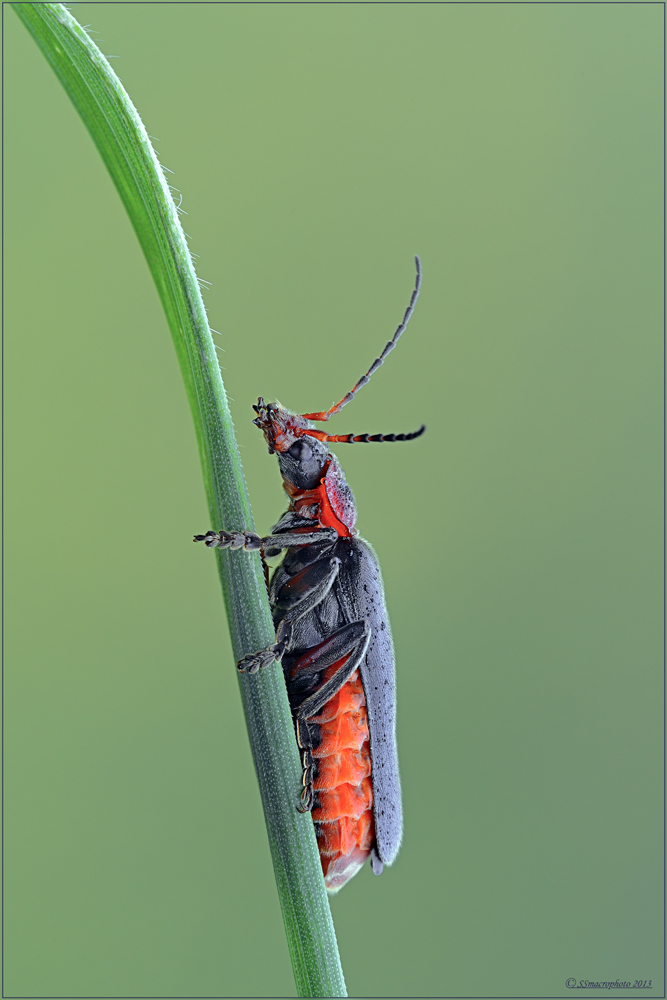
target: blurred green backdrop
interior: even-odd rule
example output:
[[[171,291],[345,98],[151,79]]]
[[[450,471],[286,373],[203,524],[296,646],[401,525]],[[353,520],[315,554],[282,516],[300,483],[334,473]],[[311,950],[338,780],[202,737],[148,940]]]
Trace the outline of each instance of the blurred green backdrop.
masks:
[[[258,394],[304,411],[325,407],[345,393],[393,333],[410,296],[415,251],[422,255],[425,287],[408,333],[374,382],[331,424],[332,432],[400,432],[428,424],[426,437],[411,445],[338,449],[359,506],[359,526],[381,557],[397,649],[400,751],[407,818],[400,860],[379,880],[366,869],[332,903],[350,996],[565,996],[567,979],[653,980],[648,996],[661,993],[661,158],[662,4],[81,4],[71,9],[110,55],[179,189],[218,341],[258,527],[266,531],[285,507],[278,471],[251,419]],[[213,558],[190,540],[209,526],[191,422],[165,319],[127,219],[90,139],[41,53],[5,4],[7,549],[6,786],[6,996],[291,996],[294,990]]]

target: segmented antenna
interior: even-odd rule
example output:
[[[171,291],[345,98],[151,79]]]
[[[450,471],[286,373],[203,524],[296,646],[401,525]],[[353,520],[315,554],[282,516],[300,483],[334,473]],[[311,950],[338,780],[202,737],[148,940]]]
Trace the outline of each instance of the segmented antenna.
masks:
[[[371,443],[384,442],[407,441],[413,440],[421,436],[426,431],[426,426],[422,425],[418,431],[405,434],[388,434],[384,435],[380,434],[371,435],[367,434],[355,435],[350,434],[344,435],[326,435],[321,432],[308,432],[310,437],[317,435],[319,439],[329,442],[342,443]]]
[[[368,383],[375,371],[382,365],[388,354],[392,351],[411,318],[421,288],[421,264],[420,259],[416,254],[415,258],[416,270],[416,283],[408,306],[402,321],[391,340],[387,344],[381,354],[373,363],[370,368],[358,381],[351,390],[340,401],[327,411],[303,414],[304,418],[315,421],[326,421],[352,400],[361,387]],[[411,435],[399,435],[373,436],[361,435],[354,438],[350,435],[322,438],[331,441],[350,442],[355,441],[396,440],[409,440],[423,433],[423,429]]]

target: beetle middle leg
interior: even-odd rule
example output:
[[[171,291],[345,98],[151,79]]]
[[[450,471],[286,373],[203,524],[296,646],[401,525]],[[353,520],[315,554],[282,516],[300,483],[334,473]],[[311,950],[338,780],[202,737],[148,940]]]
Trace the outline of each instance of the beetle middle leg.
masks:
[[[320,603],[328,593],[339,572],[340,560],[337,556],[315,562],[294,577],[282,588],[276,607],[284,609],[285,613],[277,628],[276,642],[265,649],[245,656],[236,664],[240,672],[254,673],[281,659],[291,643],[293,623]]]

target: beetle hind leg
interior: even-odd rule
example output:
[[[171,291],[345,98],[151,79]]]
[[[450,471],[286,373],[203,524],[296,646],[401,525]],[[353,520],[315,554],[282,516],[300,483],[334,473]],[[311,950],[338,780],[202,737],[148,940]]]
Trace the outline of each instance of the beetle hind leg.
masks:
[[[358,668],[366,652],[370,638],[370,630],[366,622],[360,620],[342,627],[316,648],[305,653],[292,667],[293,674],[298,677],[300,673],[315,673],[334,665],[339,659],[343,661],[331,678],[293,709],[298,746],[302,752],[303,782],[299,811],[304,812],[312,810],[314,802],[313,777],[314,764],[313,755],[313,741],[307,720],[317,715],[326,704],[343,686]]]
[[[312,737],[308,726],[305,720],[297,718],[296,723],[297,740],[302,756],[302,781],[303,787],[298,808],[300,812],[308,812],[312,810],[314,802],[313,781],[313,772],[314,762],[312,752],[313,748]]]

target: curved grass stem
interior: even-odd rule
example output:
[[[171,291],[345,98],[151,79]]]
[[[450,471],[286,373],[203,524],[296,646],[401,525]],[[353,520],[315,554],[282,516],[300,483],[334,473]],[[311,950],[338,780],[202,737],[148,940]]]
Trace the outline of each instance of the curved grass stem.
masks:
[[[233,426],[195,270],[170,190],[149,138],[133,104],[103,54],[61,3],[12,3],[12,7],[32,35],[56,73],[94,141],[125,206],[153,276],[170,327],[193,415],[213,529],[253,530],[254,525]],[[310,814],[298,813],[301,768],[281,670],[276,664],[253,676],[239,677],[249,735],[263,803],[272,857],[298,993],[305,998],[347,996]],[[216,551],[235,658],[263,648],[275,640],[258,553]]]

